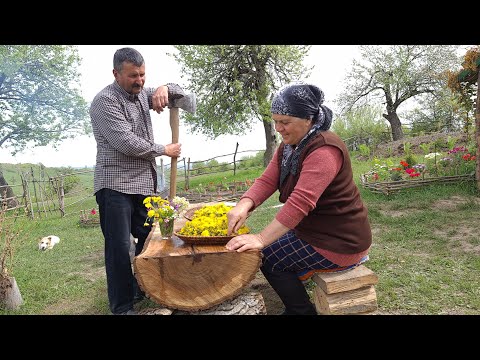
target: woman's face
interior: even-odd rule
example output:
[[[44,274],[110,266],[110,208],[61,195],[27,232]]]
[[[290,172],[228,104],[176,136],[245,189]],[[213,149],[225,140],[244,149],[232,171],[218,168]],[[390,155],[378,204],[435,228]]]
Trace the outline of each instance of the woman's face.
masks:
[[[272,114],[272,118],[275,124],[275,129],[282,137],[285,144],[293,145],[297,145],[301,140],[308,132],[312,126],[312,120],[303,119],[291,116],[285,115],[276,114]]]

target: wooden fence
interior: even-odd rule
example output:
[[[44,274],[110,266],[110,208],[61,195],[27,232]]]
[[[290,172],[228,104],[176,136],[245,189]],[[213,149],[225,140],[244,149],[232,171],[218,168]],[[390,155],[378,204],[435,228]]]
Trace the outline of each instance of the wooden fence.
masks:
[[[36,174],[32,166],[29,172],[20,172],[21,184],[0,185],[0,198],[3,203],[8,203],[8,211],[15,211],[16,216],[26,216],[32,219],[36,219],[59,213],[63,217],[69,214],[77,214],[77,212],[68,212],[71,207],[92,198],[93,194],[93,175],[94,169],[88,169],[49,177],[44,167]],[[263,150],[249,150],[238,152],[238,142],[234,153],[218,156],[210,159],[193,162],[185,158],[179,159],[178,163],[184,165],[178,167],[177,176],[177,180],[185,180],[186,188],[192,177],[208,174],[224,172],[226,167],[235,174],[239,164],[248,159],[237,159],[237,155],[241,153],[265,151]],[[160,163],[157,167],[158,181],[158,189],[164,197],[168,196],[169,184],[169,164],[165,166],[163,158],[160,158]],[[71,180],[79,175],[92,172],[92,187],[80,186]],[[234,156],[231,162],[215,165],[194,168],[194,164],[207,163],[215,159],[229,156]],[[15,195],[6,197],[6,188],[10,188]]]

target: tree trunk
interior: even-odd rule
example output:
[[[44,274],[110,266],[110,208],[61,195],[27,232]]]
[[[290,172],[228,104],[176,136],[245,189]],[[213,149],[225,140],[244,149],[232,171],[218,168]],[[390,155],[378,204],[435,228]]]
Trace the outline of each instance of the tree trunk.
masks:
[[[8,199],[7,204],[8,208],[13,208],[17,206],[18,202],[12,189],[7,182],[4,177],[3,172],[4,171],[0,170],[0,199],[4,199],[4,198]]]
[[[0,308],[8,310],[16,310],[23,304],[23,300],[18,286],[14,277],[8,277],[10,276],[5,277],[0,275]]]
[[[480,68],[478,69],[477,88],[476,108],[475,113],[475,122],[476,128],[475,126],[476,138],[477,149],[476,156],[477,154],[476,167],[476,175],[477,189],[480,190],[480,158],[479,160],[480,152]]]
[[[384,118],[389,122],[391,126],[392,138],[393,141],[400,140],[404,138],[404,135],[401,122],[396,112],[392,112],[387,114],[383,114]]]
[[[195,311],[209,309],[238,295],[253,279],[259,269],[262,257],[260,250],[251,250],[240,253],[227,250],[224,245],[188,245],[174,235],[170,239],[162,240],[158,227],[156,225],[150,233],[144,246],[142,253],[135,257],[134,262],[135,275],[141,288],[151,300],[170,309],[189,311]],[[179,230],[186,222],[185,217],[175,220],[175,231]]]
[[[268,119],[263,121],[264,128],[265,132],[266,146],[266,150],[264,156],[264,166],[266,167],[271,160],[275,151],[278,146],[276,135],[276,132],[274,127],[274,123]]]

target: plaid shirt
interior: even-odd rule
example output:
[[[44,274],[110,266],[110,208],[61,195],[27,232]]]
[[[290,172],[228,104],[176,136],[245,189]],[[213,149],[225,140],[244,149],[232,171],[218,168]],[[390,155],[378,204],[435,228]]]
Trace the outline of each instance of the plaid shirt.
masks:
[[[90,107],[90,114],[93,131],[97,144],[97,151],[94,178],[94,193],[103,188],[107,188],[128,194],[135,194],[150,195],[156,192],[156,181],[157,177],[155,157],[164,155],[165,147],[154,142],[153,130],[149,111],[152,107],[152,96],[155,90],[154,88],[145,88],[137,95],[129,94],[115,81],[98,93],[93,100]]]

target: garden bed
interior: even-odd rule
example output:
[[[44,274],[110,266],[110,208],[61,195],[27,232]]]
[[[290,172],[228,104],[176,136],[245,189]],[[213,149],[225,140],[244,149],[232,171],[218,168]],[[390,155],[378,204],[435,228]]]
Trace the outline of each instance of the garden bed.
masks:
[[[366,174],[361,174],[361,183],[363,187],[373,192],[380,193],[387,195],[400,190],[410,188],[421,187],[433,184],[440,183],[456,183],[466,181],[471,181],[475,180],[475,174],[471,174],[451,176],[431,177],[433,178],[423,179],[402,180],[394,181],[372,182],[367,181],[367,177]]]
[[[100,219],[98,213],[95,209],[91,209],[93,210],[80,210],[80,216],[79,225],[83,227],[95,227],[100,225]]]
[[[234,193],[230,191],[225,191],[223,192],[216,192],[210,193],[206,192],[201,194],[192,192],[178,193],[176,194],[179,196],[185,197],[191,204],[209,202],[215,201],[216,202],[237,202],[245,191],[242,191]]]

